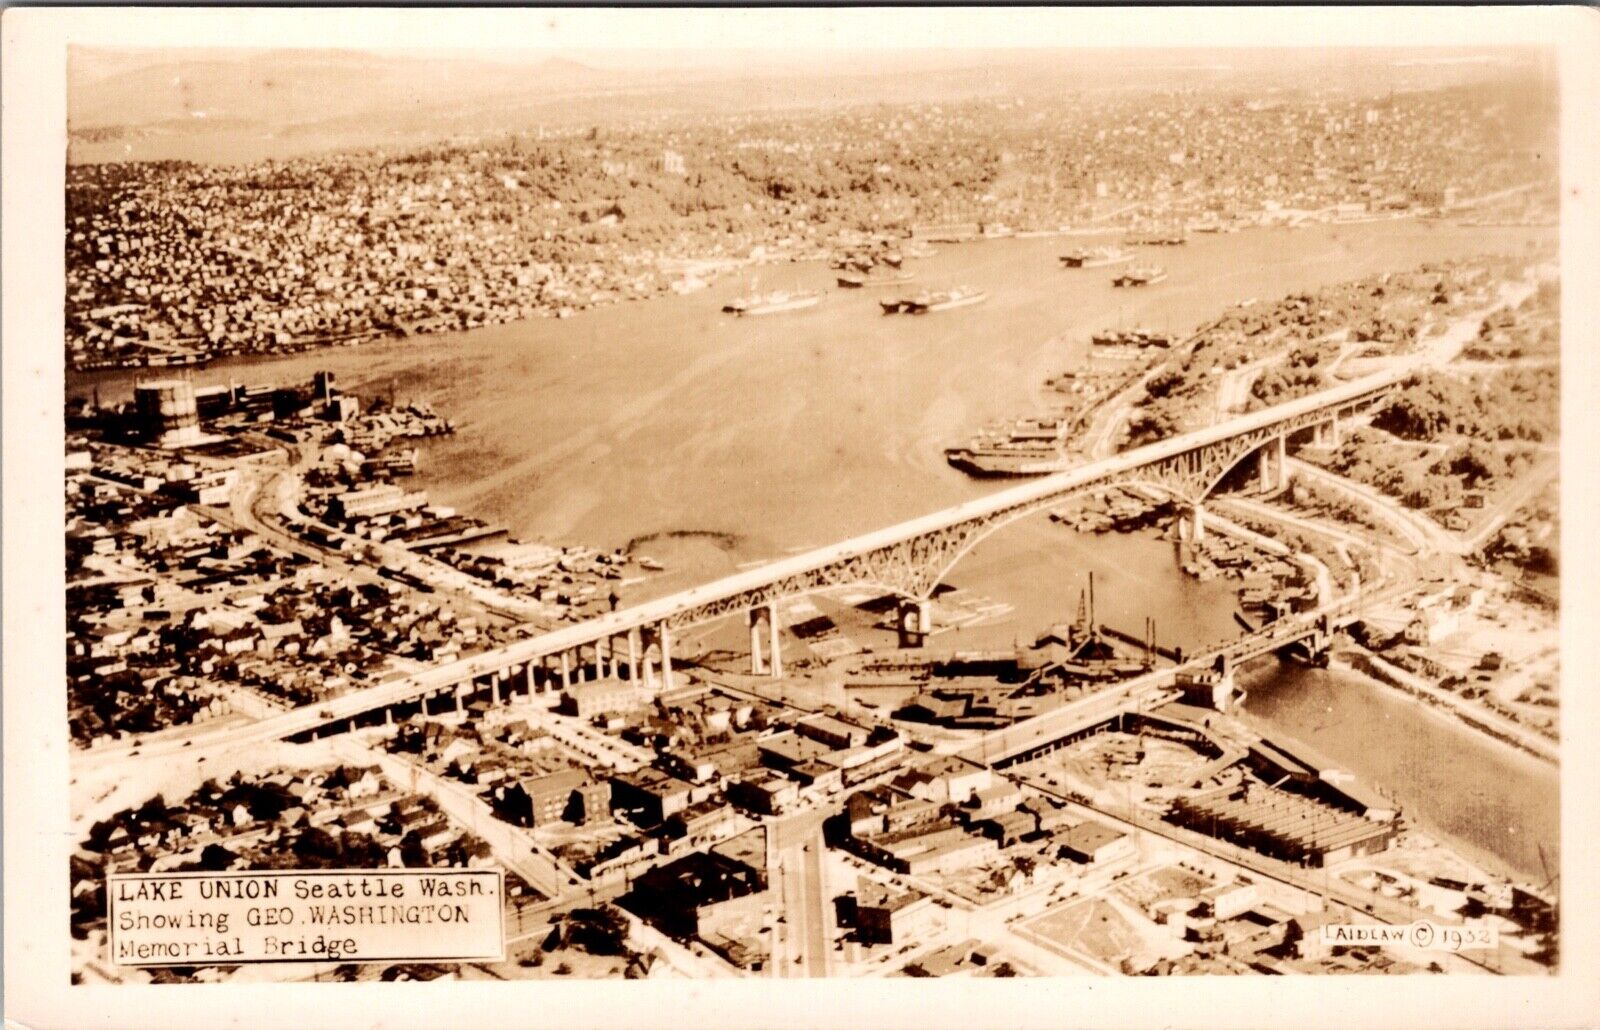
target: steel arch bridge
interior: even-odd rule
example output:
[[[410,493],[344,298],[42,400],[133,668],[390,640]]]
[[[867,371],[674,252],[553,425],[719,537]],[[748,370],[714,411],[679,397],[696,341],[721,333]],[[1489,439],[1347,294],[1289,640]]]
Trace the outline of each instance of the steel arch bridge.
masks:
[[[84,760],[95,765],[143,753],[154,758],[193,744],[194,750],[291,737],[444,693],[451,693],[520,674],[531,693],[536,678],[548,682],[555,672],[547,663],[559,658],[562,686],[567,685],[569,660],[595,665],[616,664],[625,643],[630,680],[641,670],[649,682],[652,661],[659,661],[666,688],[672,685],[671,640],[676,630],[767,607],[768,630],[776,626],[776,601],[847,584],[880,588],[912,602],[924,602],[953,567],[983,539],[1012,522],[1091,491],[1122,485],[1148,485],[1191,505],[1202,502],[1228,472],[1253,452],[1294,433],[1335,422],[1344,413],[1383,403],[1414,370],[1402,367],[1063,472],[1029,481],[935,513],[737,573],[718,580],[427,669],[401,679],[335,697],[322,704],[283,712],[243,727],[227,727],[183,741],[139,742],[97,749]]]
[[[952,508],[798,556],[764,565],[677,595],[678,605],[655,621],[673,628],[686,628],[793,597],[842,586],[871,586],[913,601],[927,600],[944,577],[981,541],[1011,523],[1086,494],[1117,486],[1145,486],[1158,490],[1185,506],[1198,506],[1232,470],[1257,451],[1295,433],[1333,423],[1342,415],[1382,403],[1397,389],[1404,375],[1384,375],[1350,384],[1019,485]]]

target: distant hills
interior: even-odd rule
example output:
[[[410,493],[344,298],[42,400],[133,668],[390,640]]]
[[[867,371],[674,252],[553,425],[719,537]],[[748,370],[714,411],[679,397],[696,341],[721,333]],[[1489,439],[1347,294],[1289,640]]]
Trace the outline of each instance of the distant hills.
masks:
[[[519,65],[464,59],[424,60],[343,50],[286,50],[169,52],[161,59],[140,61],[130,52],[78,50],[71,57],[68,115],[72,129],[132,128],[195,119],[243,120],[282,126],[382,112],[467,103],[515,95],[579,93],[625,85],[634,74],[606,72],[561,57]]]
[[[68,55],[69,162],[182,159],[210,162],[247,161],[345,147],[409,145],[446,137],[529,130],[542,125],[597,124],[644,117],[945,100],[981,96],[1058,96],[1065,90],[1268,85],[1286,89],[1315,84],[1372,89],[1379,83],[1444,84],[1502,71],[1508,63],[1529,64],[1528,52],[1457,53],[1442,61],[1429,51],[1133,50],[892,51],[766,52],[695,62],[693,55],[657,53],[652,64],[610,52],[574,57],[500,51],[490,55],[383,53],[343,49],[108,49],[76,47]]]

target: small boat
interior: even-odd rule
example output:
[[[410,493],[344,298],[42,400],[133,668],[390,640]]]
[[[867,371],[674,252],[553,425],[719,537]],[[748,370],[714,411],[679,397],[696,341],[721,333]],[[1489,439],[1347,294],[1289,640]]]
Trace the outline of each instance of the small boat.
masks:
[[[869,274],[854,272],[848,272],[837,276],[837,285],[841,288],[873,288],[907,283],[915,279],[914,273],[908,272]]]
[[[1059,256],[1062,266],[1070,268],[1090,268],[1111,266],[1130,262],[1135,259],[1133,254],[1114,247],[1104,247],[1087,250],[1079,248]]]
[[[780,290],[765,294],[754,294],[736,298],[724,306],[723,311],[740,316],[751,315],[765,315],[808,308],[820,303],[821,294],[809,291],[788,291]]]
[[[1115,277],[1112,281],[1114,287],[1134,287],[1150,285],[1164,281],[1167,277],[1167,272],[1159,266],[1143,266],[1130,268],[1125,272]]]
[[[1132,245],[1149,246],[1178,246],[1186,244],[1188,240],[1187,233],[1181,229],[1169,231],[1156,230],[1130,237],[1126,242]]]
[[[898,313],[921,314],[973,305],[984,301],[987,297],[987,292],[967,287],[958,287],[950,290],[940,291],[925,291],[914,296],[879,302],[886,313]]]
[[[1100,347],[1128,347],[1139,348],[1150,347],[1169,348],[1172,343],[1170,335],[1141,328],[1102,330],[1091,334],[1091,344]]]

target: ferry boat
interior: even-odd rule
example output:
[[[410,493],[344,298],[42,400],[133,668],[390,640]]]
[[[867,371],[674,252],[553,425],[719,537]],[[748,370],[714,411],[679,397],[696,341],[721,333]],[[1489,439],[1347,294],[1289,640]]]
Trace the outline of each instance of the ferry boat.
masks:
[[[921,314],[979,304],[987,298],[987,292],[967,287],[958,287],[950,290],[923,292],[913,296],[881,301],[880,304],[886,314],[900,313]]]
[[[950,465],[974,476],[984,478],[1038,476],[1064,471],[1074,466],[1075,461],[1065,455],[1057,448],[998,441],[982,442],[975,440],[966,446],[945,449],[945,457]]]
[[[751,315],[765,315],[808,308],[820,303],[821,294],[809,291],[788,291],[780,290],[765,294],[754,294],[736,298],[724,306],[723,311],[740,316]]]
[[[1115,277],[1112,281],[1114,287],[1132,287],[1152,285],[1164,281],[1167,277],[1167,271],[1159,266],[1142,266],[1130,268],[1125,272]]]
[[[1021,418],[998,427],[980,431],[966,446],[946,448],[946,462],[975,476],[988,477],[1042,475],[1072,467],[1073,461],[1062,454],[1061,445],[1069,423],[1063,418]]]
[[[1059,256],[1062,266],[1070,268],[1090,268],[1112,266],[1130,262],[1135,259],[1133,254],[1114,247],[1102,247],[1088,250],[1079,248]]]
[[[907,271],[886,273],[873,273],[847,272],[837,277],[837,285],[841,288],[871,288],[903,284],[915,280],[915,274]]]

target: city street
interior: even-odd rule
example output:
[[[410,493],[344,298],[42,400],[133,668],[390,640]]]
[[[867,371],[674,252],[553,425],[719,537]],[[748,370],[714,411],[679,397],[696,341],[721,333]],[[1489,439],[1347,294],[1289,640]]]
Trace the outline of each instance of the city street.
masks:
[[[773,888],[781,903],[784,918],[778,923],[773,942],[773,974],[782,977],[821,977],[829,974],[832,899],[824,876],[822,823],[829,810],[821,808],[769,822],[769,859]]]

